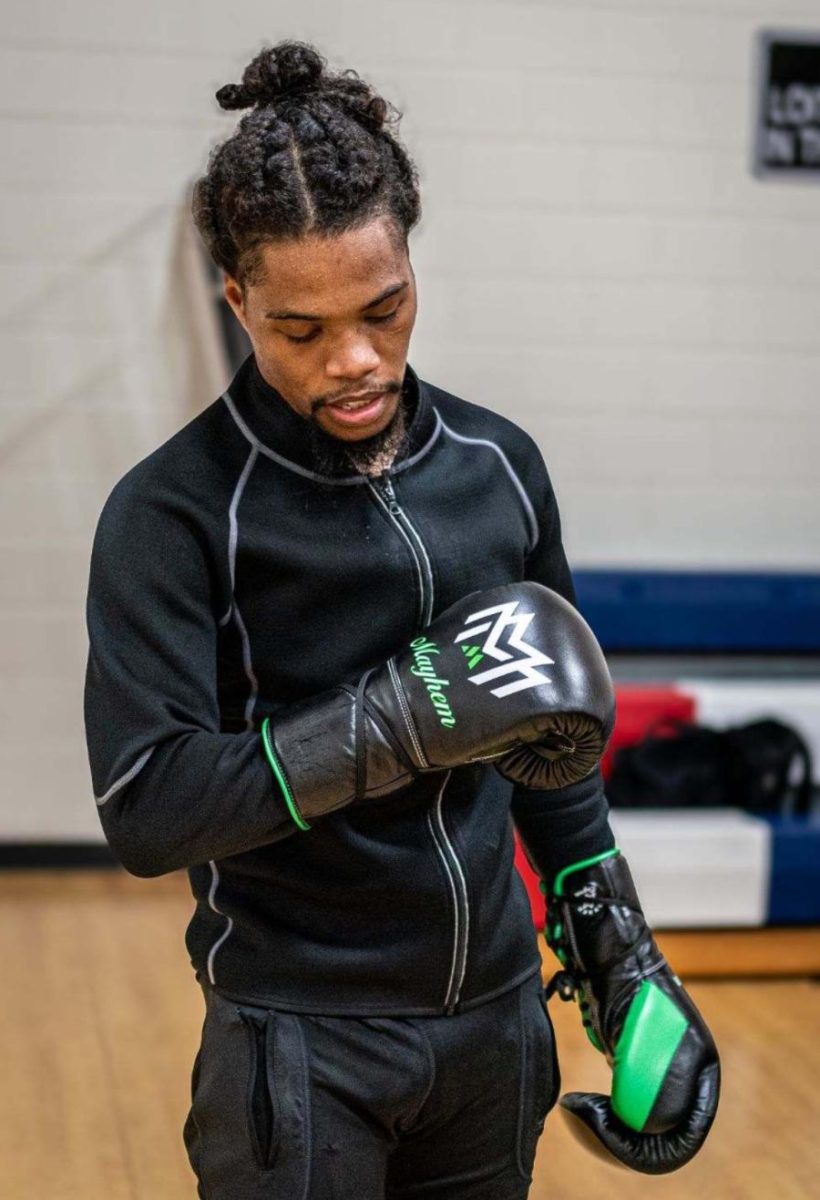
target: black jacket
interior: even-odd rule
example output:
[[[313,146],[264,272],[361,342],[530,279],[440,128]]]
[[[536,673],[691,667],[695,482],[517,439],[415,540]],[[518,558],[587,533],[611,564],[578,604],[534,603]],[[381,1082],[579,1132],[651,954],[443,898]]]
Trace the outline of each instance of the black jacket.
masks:
[[[187,867],[196,907],[185,937],[193,968],[227,997],[303,1012],[342,1014],[433,1015],[469,1009],[512,987],[541,968],[526,889],[514,868],[511,815],[542,813],[527,832],[549,860],[554,836],[576,835],[571,861],[612,844],[599,772],[563,794],[563,818],[550,793],[525,793],[485,763],[423,777],[387,799],[355,805],[314,820],[308,832],[297,829],[272,774],[258,732],[266,714],[347,680],[389,657],[453,602],[471,591],[529,577],[575,600],[561,538],[557,506],[542,457],[531,437],[503,416],[426,383],[407,365],[404,387],[410,411],[409,446],[379,481],[360,475],[322,477],[312,470],[305,422],[261,376],[252,353],[239,368],[227,392],[131,470],[113,487],[98,521],[91,560],[87,607],[89,650],[85,690],[85,721],[92,780],[102,826],[114,854],[131,873],[149,877]]]

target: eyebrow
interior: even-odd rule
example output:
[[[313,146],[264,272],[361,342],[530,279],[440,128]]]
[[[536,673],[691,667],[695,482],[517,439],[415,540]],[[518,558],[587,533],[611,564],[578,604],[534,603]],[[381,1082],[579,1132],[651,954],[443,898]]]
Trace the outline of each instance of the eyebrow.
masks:
[[[322,321],[328,318],[315,314],[303,313],[290,310],[269,310],[264,314],[265,318],[283,320]],[[363,312],[375,307],[390,297],[403,290],[409,286],[409,281],[403,281],[389,287],[362,307]]]

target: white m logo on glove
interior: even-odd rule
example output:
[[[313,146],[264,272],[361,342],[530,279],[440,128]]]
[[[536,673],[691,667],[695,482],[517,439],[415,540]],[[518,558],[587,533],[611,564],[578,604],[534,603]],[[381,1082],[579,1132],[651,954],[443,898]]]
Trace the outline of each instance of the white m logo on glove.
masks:
[[[470,614],[465,627],[454,639],[456,643],[476,638],[490,630],[479,651],[501,663],[469,677],[472,683],[481,685],[505,676],[514,675],[518,678],[500,687],[491,689],[493,695],[503,697],[524,689],[552,682],[551,678],[536,668],[556,662],[524,640],[524,635],[534,616],[532,612],[516,613],[520,601],[514,600]],[[505,643],[512,649],[503,649],[499,644],[509,627]]]

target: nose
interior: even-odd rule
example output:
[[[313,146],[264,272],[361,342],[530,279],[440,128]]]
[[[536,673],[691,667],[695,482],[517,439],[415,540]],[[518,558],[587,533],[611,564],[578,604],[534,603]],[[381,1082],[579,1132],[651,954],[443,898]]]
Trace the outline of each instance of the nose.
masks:
[[[358,380],[363,377],[378,371],[381,359],[370,341],[367,331],[351,330],[339,335],[326,362],[325,371],[328,378],[337,379]]]

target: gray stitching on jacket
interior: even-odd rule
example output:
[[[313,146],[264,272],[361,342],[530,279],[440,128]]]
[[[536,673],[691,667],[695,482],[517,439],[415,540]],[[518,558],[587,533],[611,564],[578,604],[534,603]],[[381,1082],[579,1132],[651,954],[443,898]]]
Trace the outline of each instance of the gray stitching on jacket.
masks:
[[[249,636],[235,599],[236,552],[238,543],[238,507],[245,487],[258,457],[259,445],[252,442],[252,448],[235,488],[229,508],[229,529],[228,562],[231,587],[231,600],[228,610],[219,623],[223,627],[233,614],[241,636],[243,664],[250,686],[250,690],[245,707],[245,723],[250,731],[253,727],[253,712],[258,694],[258,681],[253,668]],[[219,873],[215,862],[211,860],[212,882],[209,894],[209,904],[213,911],[224,917],[228,922],[227,927],[210,949],[207,961],[208,977],[215,986],[213,967],[215,954],[231,933],[234,925],[233,918],[221,912],[215,905],[215,897],[219,882]]]
[[[211,984],[215,986],[215,981],[213,969],[213,961],[216,952],[232,931],[234,923],[232,918],[217,908],[215,902],[215,896],[219,881],[219,873],[215,861],[209,861],[212,873],[212,882],[209,892],[208,903],[213,911],[227,920],[228,924],[226,929],[210,949],[207,961],[208,976]]]
[[[238,530],[236,514],[241,497],[258,455],[258,446],[253,446],[236,486],[229,508],[229,530],[228,563],[231,588],[231,603],[226,613],[219,621],[220,627],[224,626],[230,618],[234,604],[235,570],[236,551],[238,539]]]
[[[156,748],[156,746],[151,746],[140,756],[130,769],[117,780],[108,790],[105,794],[100,797],[95,797],[96,805],[100,807],[106,803],[110,798],[115,793],[134,778],[146,763]]]
[[[428,452],[439,435],[443,426],[443,422],[437,409],[433,406],[433,411],[436,417],[436,424],[428,440],[415,454],[405,460],[401,461],[391,468],[391,473],[395,475],[412,465],[416,462]]]
[[[242,433],[258,452],[266,456],[286,468],[304,477],[326,484],[344,486],[366,482],[369,476],[361,475],[340,478],[325,476],[309,470],[289,460],[262,443],[250,429],[238,412],[230,393],[226,390],[221,397],[225,402],[235,422]]]
[[[530,523],[531,543],[528,549],[528,553],[532,552],[538,540],[539,532],[537,518],[530,500],[517,474],[511,465],[503,450],[494,442],[487,439],[471,437],[457,433],[451,429],[442,421],[443,429],[455,440],[465,443],[483,445],[490,447],[498,454],[510,478],[518,492]]]

